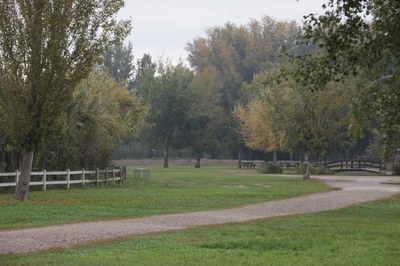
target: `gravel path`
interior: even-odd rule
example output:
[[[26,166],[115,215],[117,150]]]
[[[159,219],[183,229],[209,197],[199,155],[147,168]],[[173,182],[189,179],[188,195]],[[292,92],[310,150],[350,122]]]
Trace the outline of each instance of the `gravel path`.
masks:
[[[184,229],[207,225],[223,224],[249,221],[257,219],[317,212],[347,207],[356,204],[388,197],[400,192],[400,184],[390,184],[396,182],[389,178],[377,177],[372,178],[324,176],[325,177],[315,177],[340,190],[324,193],[319,193],[295,198],[279,200],[249,205],[236,208],[213,211],[206,211],[189,213],[153,216],[141,218],[107,221],[89,222],[52,226],[47,227],[6,231],[0,231],[0,254],[36,252],[54,248],[60,248],[83,243],[112,239],[122,237],[136,236],[151,233],[158,233]]]

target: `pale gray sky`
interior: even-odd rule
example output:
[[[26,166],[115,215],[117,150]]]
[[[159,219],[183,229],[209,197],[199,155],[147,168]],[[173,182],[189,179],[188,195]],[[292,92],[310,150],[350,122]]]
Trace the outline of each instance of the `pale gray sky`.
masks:
[[[171,58],[173,62],[177,62],[179,58],[186,59],[187,55],[185,48],[187,43],[197,37],[205,36],[205,29],[215,26],[222,26],[229,21],[239,25],[246,24],[251,18],[259,20],[262,16],[267,15],[280,20],[295,20],[301,24],[304,15],[311,13],[322,13],[322,4],[327,2],[327,0],[250,0],[243,1],[233,0],[203,0],[199,1],[187,0],[126,0],[126,5],[124,9],[120,11],[120,18],[132,18],[133,28],[131,35],[127,38],[133,43],[133,52],[136,59],[141,58],[144,53],[150,53],[155,60],[161,57]]]

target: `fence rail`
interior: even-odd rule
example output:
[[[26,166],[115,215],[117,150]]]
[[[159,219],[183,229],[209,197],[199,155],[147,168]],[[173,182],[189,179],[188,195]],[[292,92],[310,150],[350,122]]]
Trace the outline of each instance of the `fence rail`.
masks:
[[[99,169],[93,170],[87,170],[83,169],[78,171],[72,171],[68,170],[64,171],[48,171],[44,170],[40,172],[32,172],[31,177],[30,186],[42,186],[42,190],[46,192],[47,186],[60,185],[65,185],[67,189],[71,189],[71,185],[78,184],[82,185],[82,187],[86,184],[91,183],[95,183],[97,186],[102,183],[107,185],[111,183],[115,184],[116,182],[121,183],[126,179],[126,167],[121,167],[119,168],[100,170]],[[20,177],[20,173],[17,169],[15,172],[5,173],[0,173],[0,187],[15,187]]]

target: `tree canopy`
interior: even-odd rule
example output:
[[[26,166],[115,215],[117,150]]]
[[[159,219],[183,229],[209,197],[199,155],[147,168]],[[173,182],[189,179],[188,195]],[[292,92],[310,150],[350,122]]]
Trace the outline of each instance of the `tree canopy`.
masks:
[[[366,119],[370,116],[376,117],[380,123],[382,134],[385,138],[388,154],[394,154],[395,147],[400,145],[400,120],[398,103],[400,98],[400,69],[399,65],[400,59],[400,38],[398,32],[398,21],[400,21],[400,2],[396,0],[360,0],[356,1],[330,0],[324,5],[325,13],[321,15],[310,14],[306,18],[305,37],[320,47],[320,53],[302,59],[302,76],[304,81],[315,88],[332,80],[344,80],[350,75],[357,75],[362,77],[365,81],[360,89],[357,106],[360,107],[358,114],[359,119]]]
[[[30,175],[34,151],[39,150],[45,140],[59,131],[65,123],[65,110],[72,99],[74,88],[80,81],[88,75],[95,63],[99,62],[102,53],[107,45],[120,42],[127,34],[131,27],[129,21],[118,21],[115,14],[123,7],[124,1],[89,0],[85,1],[69,0],[37,0],[31,1],[5,0],[0,2],[0,122],[5,133],[14,145],[18,146],[22,153],[21,168],[21,177],[17,187],[15,198],[22,200],[26,200],[29,187]]]

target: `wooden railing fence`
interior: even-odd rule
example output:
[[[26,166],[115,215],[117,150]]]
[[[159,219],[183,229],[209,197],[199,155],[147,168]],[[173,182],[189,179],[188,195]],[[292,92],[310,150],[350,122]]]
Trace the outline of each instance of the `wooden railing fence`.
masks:
[[[336,161],[328,162],[322,165],[333,171],[339,172],[344,171],[366,171],[378,173],[383,173],[386,167],[384,163],[380,162],[374,162],[363,160],[338,160]]]
[[[126,178],[126,167],[121,167],[119,168],[100,170],[99,169],[93,170],[87,170],[83,169],[78,171],[72,171],[68,170],[64,171],[48,171],[44,170],[40,172],[32,172],[31,177],[30,186],[42,186],[42,190],[46,192],[47,186],[61,185],[65,185],[67,189],[71,189],[71,185],[78,184],[83,187],[89,183],[93,183],[97,186],[101,184],[109,185],[110,183],[114,184],[123,182]],[[15,187],[20,177],[20,173],[17,169],[15,172],[7,173],[0,173],[0,187]]]

